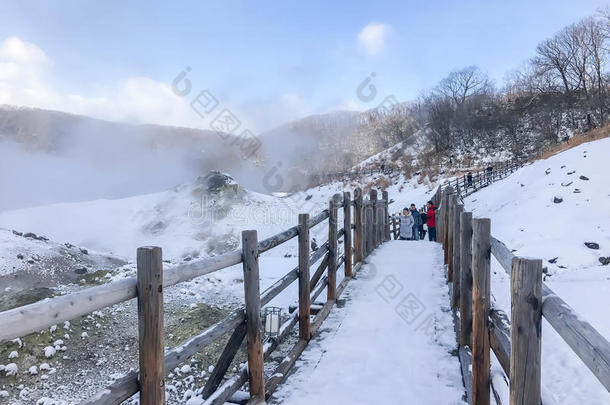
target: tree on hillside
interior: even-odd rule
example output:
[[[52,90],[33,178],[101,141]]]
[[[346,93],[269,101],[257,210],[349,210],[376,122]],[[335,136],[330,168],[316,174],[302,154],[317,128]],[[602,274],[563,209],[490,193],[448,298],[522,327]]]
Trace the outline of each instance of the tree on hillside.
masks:
[[[383,109],[378,108],[369,111],[366,113],[368,130],[373,134],[375,138],[380,144],[382,148],[387,148],[405,140],[415,133],[419,127],[416,120],[412,117],[409,107],[403,103],[394,104],[391,108]]]
[[[467,99],[472,96],[489,92],[492,86],[489,77],[476,66],[469,66],[462,69],[453,71],[445,78],[440,81],[437,90],[442,95],[451,99],[457,108],[463,106]]]

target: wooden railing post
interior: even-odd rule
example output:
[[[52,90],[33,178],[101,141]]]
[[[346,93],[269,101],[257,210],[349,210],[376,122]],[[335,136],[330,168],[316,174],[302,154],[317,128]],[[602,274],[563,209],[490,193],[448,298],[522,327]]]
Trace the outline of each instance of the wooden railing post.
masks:
[[[162,248],[149,246],[137,248],[137,290],[138,312],[139,346],[139,374],[140,404],[160,405],[165,403],[164,339],[163,328],[163,273]]]
[[[472,348],[472,293],[473,287],[472,264],[472,237],[473,233],[472,226],[472,213],[468,212],[462,212],[460,219],[461,226],[460,229],[460,285],[461,289],[459,302],[460,316],[460,324],[459,337],[460,346],[468,346]]]
[[[511,316],[510,339],[511,345],[510,368],[510,405],[539,405],[541,400],[541,327],[542,305],[542,261],[538,259],[532,259],[514,258],[512,263],[511,282]]]
[[[446,190],[443,189],[440,199],[440,203],[437,207],[436,215],[437,233],[437,241],[441,243],[444,250],[445,248],[444,241],[444,220],[443,220],[447,202],[446,201],[447,197]]]
[[[450,219],[453,201],[453,189],[449,186],[446,190],[445,203],[445,207],[443,210],[443,216],[442,220],[443,224],[443,235],[444,259],[444,263],[450,267],[450,261],[449,259],[451,251],[450,238],[451,238]],[[450,275],[448,269],[448,277]],[[449,282],[451,280],[448,278]]]
[[[371,235],[372,221],[372,206],[370,200],[366,200],[366,203],[363,208],[364,218],[363,241],[364,239],[364,256],[367,257],[372,249],[371,247],[372,243]]]
[[[338,205],[340,205],[341,195],[336,193],[329,201],[329,222],[328,231],[329,229],[328,244],[329,254],[328,273],[327,300],[336,300],[336,278],[338,255],[337,245],[338,217]]]
[[[249,390],[251,398],[258,398],[265,399],[265,385],[263,351],[262,342],[260,312],[261,307],[260,302],[259,268],[258,263],[258,239],[256,230],[247,230],[242,232],[242,247],[245,302],[246,331],[247,343],[247,351],[249,378]]]
[[[383,243],[384,227],[383,215],[384,211],[384,206],[382,201],[378,200],[376,203],[375,215],[376,221],[375,237],[376,241],[376,247],[378,247]]]
[[[457,205],[457,195],[452,193],[449,197],[449,202],[447,212],[447,219],[446,223],[447,227],[447,252],[446,263],[448,266],[448,281],[451,282],[453,281],[453,250],[454,244],[453,244],[455,228],[454,223],[455,206]]]
[[[460,284],[461,284],[460,273],[460,256],[461,222],[460,220],[463,209],[463,205],[455,203],[454,207],[453,216],[453,246],[452,250],[453,276],[453,300],[452,304],[455,311],[459,306],[461,289]]]
[[[363,243],[364,239],[363,234],[363,197],[362,192],[360,188],[356,188],[354,192],[354,222],[355,226],[354,233],[354,263],[362,262],[363,258]]]
[[[385,241],[389,241],[390,239],[389,213],[389,195],[388,191],[382,191],[382,198],[385,202],[384,203],[383,222],[384,228],[383,240]]]
[[[377,201],[378,197],[376,189],[371,189],[369,193],[369,198],[371,202],[372,210],[372,219],[371,238],[372,242],[371,247],[371,251],[375,249],[378,245],[377,234],[378,236],[377,228],[378,224],[377,205]]]
[[[473,308],[472,329],[472,353],[473,357],[472,368],[473,372],[472,405],[488,405],[490,401],[490,353],[489,334],[487,326],[488,322],[490,299],[490,274],[491,250],[490,219],[473,219],[472,224],[472,271],[473,281],[472,300]]]
[[[344,225],[344,254],[345,258],[344,263],[344,273],[345,277],[352,277],[352,238],[351,215],[351,196],[349,192],[343,192],[343,199],[344,203],[343,207]]]
[[[299,299],[299,338],[309,340],[311,336],[310,331],[310,246],[309,223],[310,221],[309,214],[299,214],[298,254],[298,261],[299,275],[298,279]]]
[[[437,216],[437,227],[440,226],[440,235],[441,236],[437,237],[441,244],[444,252],[444,264],[446,264],[447,249],[446,242],[446,231],[445,220],[448,202],[448,193],[446,189],[444,189],[443,194],[441,198],[441,205],[439,214]]]

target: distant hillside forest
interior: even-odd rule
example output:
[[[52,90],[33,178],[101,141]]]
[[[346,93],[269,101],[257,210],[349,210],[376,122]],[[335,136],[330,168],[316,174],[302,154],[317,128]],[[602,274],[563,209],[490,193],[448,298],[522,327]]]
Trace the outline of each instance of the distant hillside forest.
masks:
[[[514,156],[537,155],[574,135],[605,125],[609,118],[610,98],[610,77],[607,66],[610,49],[610,12],[601,11],[595,15],[566,27],[537,46],[536,54],[517,70],[509,74],[501,86],[496,85],[485,73],[475,66],[454,70],[434,88],[409,105],[405,120],[414,118],[426,131],[430,147],[436,154],[463,160],[476,160],[482,151],[501,151]]]

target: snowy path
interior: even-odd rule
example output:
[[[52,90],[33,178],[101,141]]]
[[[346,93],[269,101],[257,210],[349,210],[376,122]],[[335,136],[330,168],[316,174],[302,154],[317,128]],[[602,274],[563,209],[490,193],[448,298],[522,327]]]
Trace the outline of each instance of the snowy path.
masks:
[[[313,339],[297,363],[297,369],[280,388],[274,397],[276,403],[297,404],[349,403],[358,404],[466,404],[461,400],[464,392],[458,359],[452,354],[456,343],[442,263],[441,245],[429,242],[389,241],[379,248],[368,258],[369,262],[349,284],[341,299],[345,299],[345,305],[334,308],[322,326],[321,333]]]

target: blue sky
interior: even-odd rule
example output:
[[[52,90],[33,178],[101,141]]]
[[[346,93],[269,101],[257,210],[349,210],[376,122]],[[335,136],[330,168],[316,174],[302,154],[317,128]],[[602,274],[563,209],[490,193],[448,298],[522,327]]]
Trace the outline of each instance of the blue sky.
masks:
[[[364,109],[373,107],[386,95],[393,95],[400,101],[410,100],[436,83],[452,69],[475,64],[497,81],[534,54],[537,43],[569,24],[589,15],[605,5],[605,1],[486,1],[266,2],[223,1],[219,2],[8,1],[0,7],[0,103],[52,108],[117,120],[207,127],[188,107],[188,100],[179,98],[168,90],[172,79],[186,66],[193,67],[189,76],[195,90],[208,89],[254,130],[259,131],[308,114],[328,112],[337,109]],[[356,87],[372,72],[377,73],[373,82],[378,90],[379,98],[366,104],[356,99]]]

